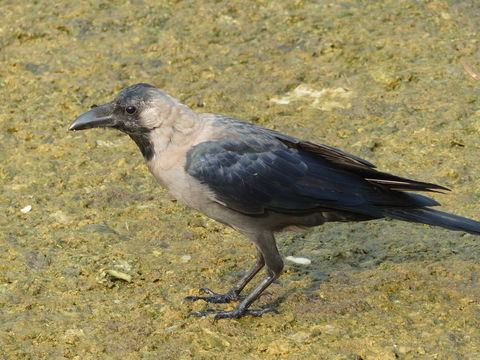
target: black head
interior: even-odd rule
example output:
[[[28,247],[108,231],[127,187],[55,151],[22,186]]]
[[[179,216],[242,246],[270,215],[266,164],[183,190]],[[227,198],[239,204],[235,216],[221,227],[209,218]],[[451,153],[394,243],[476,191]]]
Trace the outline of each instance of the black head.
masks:
[[[108,127],[114,128],[122,131],[128,134],[139,134],[148,132],[153,128],[157,127],[154,115],[162,115],[160,114],[152,114],[148,117],[148,113],[152,113],[154,108],[161,108],[165,102],[169,102],[175,101],[162,91],[152,85],[140,83],[126,88],[119,93],[113,101],[104,105],[96,107],[80,116],[70,125],[69,130],[82,130],[91,128]],[[162,116],[155,116],[158,118]]]
[[[150,141],[148,136],[151,131],[161,126],[163,119],[165,113],[169,113],[170,107],[176,105],[177,101],[169,96],[159,89],[151,85],[141,83],[126,88],[119,93],[113,101],[104,105],[96,107],[89,111],[81,115],[70,125],[69,130],[81,130],[93,128],[114,128],[126,133],[136,142],[145,158],[150,159],[153,155],[153,146]]]

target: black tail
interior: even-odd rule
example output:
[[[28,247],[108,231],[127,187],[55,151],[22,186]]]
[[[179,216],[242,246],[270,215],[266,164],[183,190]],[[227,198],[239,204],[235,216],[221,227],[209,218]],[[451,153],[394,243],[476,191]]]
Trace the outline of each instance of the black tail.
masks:
[[[384,216],[390,218],[412,222],[422,223],[434,226],[437,226],[457,231],[463,231],[471,234],[480,235],[480,222],[466,218],[428,208],[421,208],[417,209],[387,209],[383,211]]]

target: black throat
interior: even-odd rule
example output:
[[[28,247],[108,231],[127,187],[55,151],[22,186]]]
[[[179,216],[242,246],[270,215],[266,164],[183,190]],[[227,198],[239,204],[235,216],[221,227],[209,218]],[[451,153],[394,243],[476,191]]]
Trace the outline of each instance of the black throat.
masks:
[[[148,133],[142,133],[138,134],[128,134],[137,145],[139,148],[146,161],[148,161],[153,158],[154,152],[153,144],[152,143],[149,138]]]

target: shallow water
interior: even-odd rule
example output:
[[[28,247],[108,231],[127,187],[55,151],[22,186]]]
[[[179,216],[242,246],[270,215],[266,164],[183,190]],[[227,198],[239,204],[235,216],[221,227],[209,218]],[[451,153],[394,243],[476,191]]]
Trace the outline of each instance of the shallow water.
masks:
[[[312,259],[310,266],[287,263],[285,273],[258,305],[275,305],[281,314],[214,323],[208,318],[187,317],[189,311],[207,308],[203,303],[179,304],[184,295],[196,295],[202,285],[224,292],[254,260],[254,247],[234,232],[180,205],[158,186],[148,173],[133,142],[116,132],[96,130],[69,134],[66,129],[73,119],[93,105],[108,102],[120,88],[139,82],[153,83],[199,112],[223,113],[310,140],[329,144],[373,161],[382,170],[444,185],[455,191],[434,197],[449,211],[480,220],[479,134],[480,130],[479,83],[463,69],[462,61],[480,74],[479,39],[480,5],[473,1],[228,1],[150,1],[117,3],[96,0],[79,4],[48,1],[21,3],[6,0],[0,4],[3,21],[0,25],[0,95],[4,105],[0,109],[1,210],[0,267],[0,353],[4,359],[177,359],[246,358],[403,359],[480,359],[479,265],[480,245],[476,236],[387,220],[352,224],[330,224],[305,232],[278,235],[282,254]],[[132,276],[130,283],[110,277],[108,269]],[[19,211],[30,204],[30,212]]]

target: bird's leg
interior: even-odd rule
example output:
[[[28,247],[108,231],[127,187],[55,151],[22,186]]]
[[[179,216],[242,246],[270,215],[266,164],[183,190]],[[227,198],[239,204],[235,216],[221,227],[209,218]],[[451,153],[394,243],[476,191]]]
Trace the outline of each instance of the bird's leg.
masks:
[[[207,288],[201,288],[200,291],[211,296],[188,296],[183,299],[182,303],[185,301],[189,301],[193,302],[198,300],[202,300],[211,303],[228,303],[232,301],[241,301],[246,297],[239,294],[243,289],[262,268],[264,267],[265,263],[263,256],[260,251],[258,251],[256,261],[255,263],[248,271],[227,293],[223,294],[218,294]]]
[[[190,315],[200,316],[204,316],[212,314],[216,314],[214,318],[215,321],[220,319],[235,318],[239,318],[246,315],[256,316],[260,316],[268,312],[277,312],[274,308],[268,307],[261,309],[249,309],[250,304],[256,300],[261,294],[273,281],[279,277],[280,273],[276,274],[271,274],[264,278],[260,284],[256,287],[243,299],[239,305],[232,310],[225,310],[210,308],[205,311],[191,312]]]
[[[202,312],[193,312],[190,314],[197,316],[203,316],[211,314],[216,314],[214,320],[230,318],[238,318],[245,315],[260,316],[268,312],[276,312],[276,310],[269,307],[262,309],[250,309],[248,308],[262,293],[271,283],[279,277],[283,269],[283,262],[281,257],[278,252],[273,235],[269,231],[255,237],[254,240],[264,260],[267,267],[267,275],[240,303],[237,307],[232,310],[227,311],[218,309],[208,309]]]

